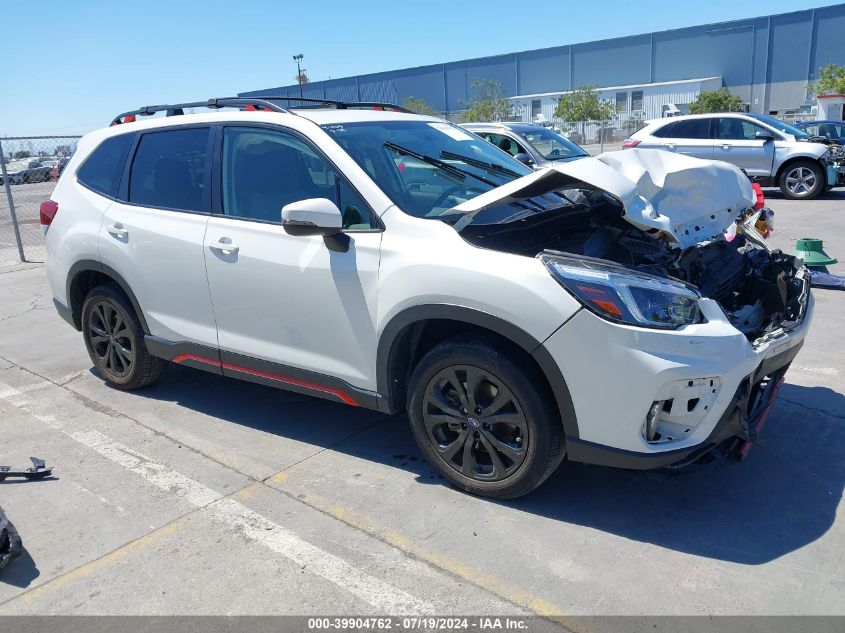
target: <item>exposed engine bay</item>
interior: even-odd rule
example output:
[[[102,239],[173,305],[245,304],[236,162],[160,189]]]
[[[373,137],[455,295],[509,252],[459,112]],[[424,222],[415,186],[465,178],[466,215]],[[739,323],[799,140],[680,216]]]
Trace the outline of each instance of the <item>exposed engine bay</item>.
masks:
[[[760,235],[740,229],[730,240],[722,233],[690,246],[683,247],[663,231],[638,227],[626,220],[623,205],[601,190],[583,188],[562,193],[574,203],[568,207],[496,224],[470,224],[463,228],[460,235],[472,245],[532,257],[549,250],[611,261],[642,273],[681,280],[697,288],[701,295],[715,300],[721,305],[732,324],[752,342],[800,318],[808,278],[800,260],[779,251],[770,251],[764,247]]]

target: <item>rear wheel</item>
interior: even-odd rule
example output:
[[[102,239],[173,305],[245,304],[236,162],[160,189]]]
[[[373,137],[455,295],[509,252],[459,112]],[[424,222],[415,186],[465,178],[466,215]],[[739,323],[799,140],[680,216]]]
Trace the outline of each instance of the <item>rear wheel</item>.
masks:
[[[144,343],[144,334],[136,314],[126,296],[115,285],[108,284],[95,287],[89,292],[83,305],[82,316],[83,335],[90,358],[101,375],[110,385],[122,390],[133,390],[153,384],[160,377],[167,365],[166,361],[150,355]]]
[[[780,189],[783,195],[790,199],[812,199],[821,194],[825,189],[825,176],[820,165],[814,161],[806,160],[801,160],[790,164],[782,171],[779,180]]]
[[[501,498],[514,498],[529,492],[538,486],[552,473],[562,460],[564,447],[561,422],[549,405],[549,394],[541,394],[536,386],[545,382],[529,364],[512,360],[513,354],[504,354],[491,340],[459,338],[449,339],[432,349],[420,362],[413,374],[410,385],[409,416],[415,439],[428,460],[442,476],[461,489],[480,495]]]

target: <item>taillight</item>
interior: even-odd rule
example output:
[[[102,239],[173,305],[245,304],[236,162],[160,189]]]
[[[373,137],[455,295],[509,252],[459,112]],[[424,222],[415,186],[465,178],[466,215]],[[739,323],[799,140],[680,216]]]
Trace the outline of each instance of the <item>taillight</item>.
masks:
[[[641,142],[640,140],[628,138],[624,140],[622,144],[622,148],[633,148],[640,144]]]
[[[754,205],[754,210],[759,210],[765,207],[765,199],[760,183],[751,183],[755,194],[756,201]]]
[[[47,230],[57,214],[59,207],[58,203],[52,200],[42,201],[40,208],[40,223],[42,227],[42,231],[46,234]]]

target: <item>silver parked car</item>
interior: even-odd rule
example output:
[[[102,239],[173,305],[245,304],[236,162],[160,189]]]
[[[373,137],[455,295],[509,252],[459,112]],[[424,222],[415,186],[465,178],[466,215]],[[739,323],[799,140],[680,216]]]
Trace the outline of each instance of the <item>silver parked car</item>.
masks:
[[[567,161],[589,156],[588,152],[574,142],[551,129],[538,124],[506,122],[490,122],[488,123],[465,123],[462,127],[485,139],[525,164],[534,167],[543,167],[561,161]]]
[[[778,186],[785,197],[793,199],[812,199],[837,184],[839,175],[826,145],[808,141],[810,134],[769,116],[743,113],[719,113],[715,114],[691,115],[652,120],[624,141],[623,147],[656,148],[700,158],[727,161],[743,169],[752,180],[764,186]]]
[[[6,166],[6,173],[9,180],[10,184],[20,184],[49,181],[51,168],[43,165],[41,161],[34,159],[22,159],[9,162]],[[0,171],[0,184],[3,184],[3,177]]]

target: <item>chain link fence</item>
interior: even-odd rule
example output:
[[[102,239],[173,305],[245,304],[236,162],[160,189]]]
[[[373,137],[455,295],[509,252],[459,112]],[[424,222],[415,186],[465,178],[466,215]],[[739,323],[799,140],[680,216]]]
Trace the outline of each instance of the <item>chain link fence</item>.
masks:
[[[594,155],[606,151],[612,151],[620,149],[624,140],[644,125],[644,118],[624,113],[617,113],[604,120],[567,121],[557,118],[543,122],[542,124],[555,130],[581,146]]]
[[[620,150],[624,140],[640,128],[644,126],[645,122],[642,113],[631,113],[621,112],[612,115],[606,120],[565,121],[557,116],[550,119],[543,118],[541,122],[536,119],[528,121],[528,115],[516,111],[514,116],[502,120],[510,122],[529,122],[539,123],[560,133],[584,148],[593,155],[606,151]],[[465,111],[444,113],[442,116],[453,123],[460,124],[465,121]]]
[[[10,137],[0,138],[0,196],[0,266],[26,262],[43,262],[45,255],[44,241],[40,226],[39,211],[40,203],[50,198],[57,181],[76,146],[79,136],[52,136],[48,137]]]

